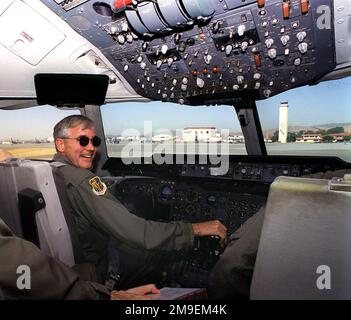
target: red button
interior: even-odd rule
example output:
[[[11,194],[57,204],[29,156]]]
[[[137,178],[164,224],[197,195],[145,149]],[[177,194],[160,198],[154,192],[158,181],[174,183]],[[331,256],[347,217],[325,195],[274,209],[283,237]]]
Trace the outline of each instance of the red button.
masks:
[[[265,4],[265,0],[257,0],[258,5],[261,9]]]
[[[307,14],[309,9],[309,1],[307,0],[301,0],[301,13],[303,14]]]
[[[258,54],[254,54],[254,58],[256,67],[259,68],[261,65],[261,56]]]
[[[128,5],[132,4],[132,0],[115,0],[113,4],[114,8],[117,10],[122,10]]]
[[[283,5],[283,15],[284,19],[288,19],[290,16],[290,2],[284,2]]]

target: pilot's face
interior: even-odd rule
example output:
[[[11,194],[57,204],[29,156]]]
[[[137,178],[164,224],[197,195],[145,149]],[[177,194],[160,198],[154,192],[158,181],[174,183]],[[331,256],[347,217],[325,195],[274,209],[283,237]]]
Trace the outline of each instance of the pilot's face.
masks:
[[[60,138],[56,139],[56,146],[60,154],[64,155],[74,166],[81,168],[90,169],[93,164],[93,160],[95,156],[98,148],[93,145],[91,139],[96,136],[95,130],[91,129],[83,129],[82,125],[76,127],[68,129],[67,139],[62,139]],[[78,139],[83,136],[89,137],[89,142],[86,146],[82,146]]]

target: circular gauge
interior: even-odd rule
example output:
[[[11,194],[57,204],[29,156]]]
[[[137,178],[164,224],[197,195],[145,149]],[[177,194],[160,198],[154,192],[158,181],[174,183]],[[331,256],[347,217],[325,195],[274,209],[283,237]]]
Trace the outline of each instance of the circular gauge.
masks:
[[[161,187],[160,194],[161,199],[166,200],[168,200],[172,198],[173,192],[172,188],[168,185],[165,185]]]
[[[213,195],[209,195],[207,198],[207,203],[210,205],[214,205],[217,201],[216,197]]]

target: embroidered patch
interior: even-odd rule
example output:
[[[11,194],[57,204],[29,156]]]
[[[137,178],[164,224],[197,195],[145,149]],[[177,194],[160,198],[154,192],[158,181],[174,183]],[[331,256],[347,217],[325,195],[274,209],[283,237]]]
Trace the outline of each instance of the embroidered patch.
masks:
[[[107,188],[106,184],[101,181],[100,177],[96,176],[89,180],[89,184],[92,186],[92,190],[94,194],[100,196],[100,195],[104,195],[106,192]]]

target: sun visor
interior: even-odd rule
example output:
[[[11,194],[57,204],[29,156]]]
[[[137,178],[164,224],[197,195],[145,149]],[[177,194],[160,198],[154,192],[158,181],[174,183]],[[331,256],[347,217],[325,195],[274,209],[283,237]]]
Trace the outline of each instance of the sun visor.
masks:
[[[107,75],[75,74],[36,74],[34,78],[38,105],[42,105],[47,104],[55,106],[71,105],[80,107],[86,105],[101,105],[105,103],[106,94],[109,82],[109,78]]]

